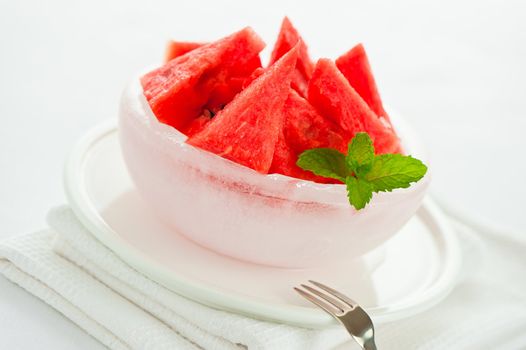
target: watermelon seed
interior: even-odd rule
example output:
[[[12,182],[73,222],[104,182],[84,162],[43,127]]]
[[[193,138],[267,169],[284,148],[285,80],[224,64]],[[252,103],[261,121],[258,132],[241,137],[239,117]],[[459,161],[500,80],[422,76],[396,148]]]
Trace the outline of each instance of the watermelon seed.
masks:
[[[206,118],[211,119],[215,116],[215,113],[212,111],[208,109],[204,109],[203,114]]]

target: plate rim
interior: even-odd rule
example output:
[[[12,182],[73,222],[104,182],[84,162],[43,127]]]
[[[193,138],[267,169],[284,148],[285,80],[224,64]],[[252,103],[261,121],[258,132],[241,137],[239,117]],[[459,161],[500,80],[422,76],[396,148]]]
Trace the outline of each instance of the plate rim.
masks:
[[[106,223],[92,204],[84,184],[84,165],[90,150],[97,141],[111,133],[117,133],[117,119],[111,119],[95,126],[82,137],[70,151],[64,166],[64,188],[67,199],[73,211],[82,224],[104,245],[121,259],[161,285],[176,293],[201,304],[254,318],[308,328],[325,328],[335,324],[335,320],[323,311],[309,307],[290,305],[284,307],[270,304],[239,295],[226,293],[186,277],[174,274],[124,240]],[[377,324],[386,323],[416,314],[435,305],[449,294],[459,277],[461,264],[461,252],[457,237],[442,211],[431,197],[426,197],[421,208],[427,216],[433,220],[441,236],[444,246],[445,257],[441,272],[433,283],[408,305],[403,303],[366,309]]]

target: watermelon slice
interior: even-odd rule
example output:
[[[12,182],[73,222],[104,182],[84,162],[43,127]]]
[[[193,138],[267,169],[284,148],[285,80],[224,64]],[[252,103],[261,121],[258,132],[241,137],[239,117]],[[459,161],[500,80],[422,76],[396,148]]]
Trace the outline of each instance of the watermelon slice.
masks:
[[[283,115],[282,109],[288,94],[292,75],[297,59],[297,47],[285,55],[238,95],[221,111],[210,121],[202,131],[194,135],[187,140],[189,144],[211,152],[253,169],[261,173],[267,173],[271,165],[275,147],[282,124]]]
[[[263,74],[265,70],[262,68],[257,68],[252,72],[250,76],[243,81],[242,86],[243,90],[245,88],[249,85],[256,79]]]
[[[346,53],[339,57],[336,61],[336,65],[356,91],[376,114],[377,116],[382,117],[389,121],[389,118],[383,107],[381,100],[369,62],[364,48],[362,44],[358,44]]]
[[[252,29],[246,28],[229,36],[212,43],[197,48],[168,62],[163,66],[143,76],[141,80],[145,95],[153,112],[161,122],[172,126],[183,132],[193,119],[202,115],[204,108],[217,109],[228,103],[241,88],[241,82],[235,86],[229,83],[230,78],[243,76],[248,77],[259,63],[260,66],[259,53],[265,46],[263,42]]]
[[[346,152],[347,148],[344,137],[345,133],[341,128],[332,121],[321,116],[309,102],[298,94],[295,90],[291,90],[284,106],[284,136],[290,146],[299,153],[312,148],[327,147]]]
[[[215,113],[207,109],[205,109],[202,115],[192,120],[192,121],[188,126],[185,131],[185,134],[189,137],[190,137],[204,129],[208,122],[210,122],[213,117],[214,117]]]
[[[300,179],[322,183],[336,183],[338,181],[314,175],[312,172],[303,170],[298,166],[296,164],[299,154],[299,153],[290,147],[285,138],[282,130],[279,134],[276,144],[271,166],[268,173],[276,173]]]
[[[336,183],[330,179],[314,175],[313,173],[302,169],[296,165],[299,154],[308,149],[322,147],[328,147],[337,149],[341,151],[346,151],[347,146],[342,135],[343,131],[331,121],[324,118],[309,104],[309,102],[299,95],[295,90],[291,89],[283,108],[284,117],[283,128],[279,135],[271,167],[269,172],[274,173],[278,173],[297,178],[323,183]]]
[[[303,96],[306,96],[308,83],[309,79],[311,78],[314,66],[308,54],[307,46],[297,31],[293,26],[289,19],[285,17],[282,22],[281,28],[278,37],[271,54],[270,64],[275,62],[299,42],[300,43],[298,60],[296,65],[296,69],[293,76],[291,86]]]
[[[167,46],[166,51],[165,58],[166,62],[167,62],[184,54],[204,45],[206,45],[202,43],[190,42],[170,41]]]
[[[327,59],[319,59],[312,77],[309,83],[308,94],[308,101],[325,117],[331,119],[344,130],[348,133],[348,140],[358,132],[367,132],[373,140],[375,148],[376,154],[400,152],[400,145],[399,140],[394,131],[388,123],[382,122],[353,88],[331,60]]]

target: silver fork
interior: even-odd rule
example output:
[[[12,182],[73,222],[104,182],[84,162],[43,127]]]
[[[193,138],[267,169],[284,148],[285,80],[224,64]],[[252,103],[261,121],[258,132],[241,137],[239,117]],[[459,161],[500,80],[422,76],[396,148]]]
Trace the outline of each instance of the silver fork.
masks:
[[[315,281],[309,280],[310,283],[320,289],[315,288],[301,283],[301,288],[295,287],[293,289],[306,299],[319,307],[335,318],[345,327],[348,332],[361,347],[366,350],[377,350],[374,339],[374,327],[372,321],[367,313],[353,300],[339,292],[321,283]]]

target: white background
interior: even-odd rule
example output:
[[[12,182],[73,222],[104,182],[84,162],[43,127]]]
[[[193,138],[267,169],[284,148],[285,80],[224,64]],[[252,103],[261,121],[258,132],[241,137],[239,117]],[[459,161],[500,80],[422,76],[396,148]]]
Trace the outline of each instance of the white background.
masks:
[[[251,24],[271,47],[283,15],[288,15],[307,41],[312,57],[336,57],[361,40],[365,44],[385,103],[410,120],[424,139],[433,156],[431,165],[434,176],[432,192],[448,205],[494,225],[524,231],[526,150],[526,3],[522,1],[318,1],[216,2],[184,1],[147,2],[127,1],[5,1],[0,2],[0,239],[42,228],[47,210],[52,206],[64,203],[61,175],[63,160],[76,139],[98,122],[115,117],[120,93],[127,80],[140,69],[162,59],[167,39],[209,41]],[[95,349],[101,346],[49,307],[0,277],[0,348],[52,349]]]

